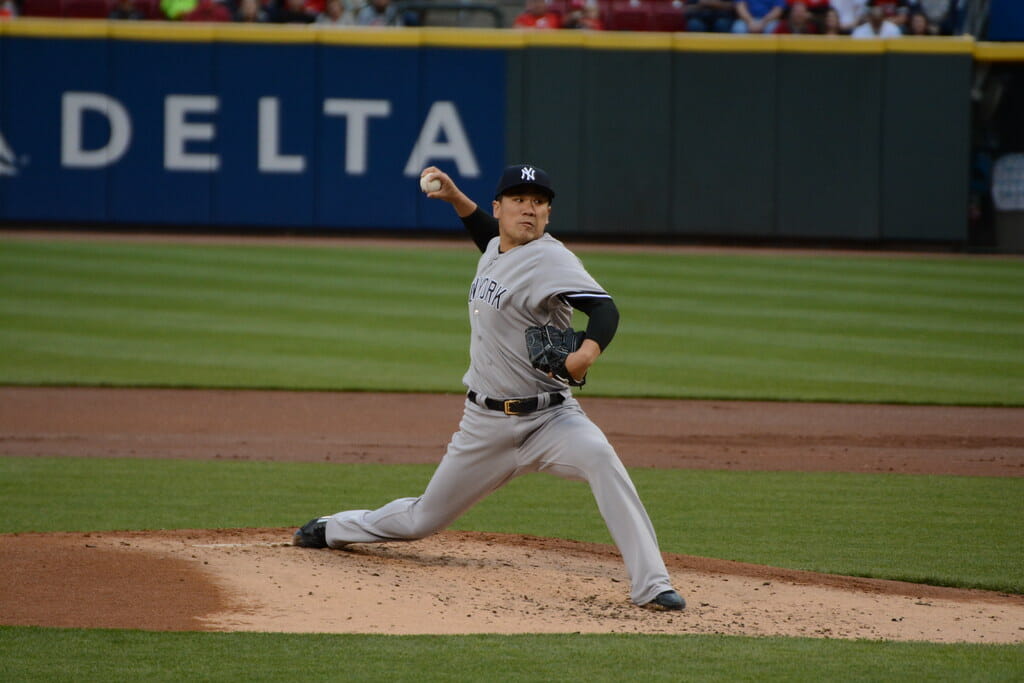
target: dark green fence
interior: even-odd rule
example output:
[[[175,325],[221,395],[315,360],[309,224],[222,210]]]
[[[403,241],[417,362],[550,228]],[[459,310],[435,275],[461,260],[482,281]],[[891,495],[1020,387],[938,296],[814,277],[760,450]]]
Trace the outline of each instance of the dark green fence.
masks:
[[[551,170],[563,188],[553,220],[560,231],[602,234],[751,237],[873,241],[962,241],[966,240],[970,143],[970,81],[973,62],[972,43],[957,39],[933,39],[928,43],[783,38],[681,36],[642,47],[529,45],[514,53],[510,68],[509,158],[530,160]]]

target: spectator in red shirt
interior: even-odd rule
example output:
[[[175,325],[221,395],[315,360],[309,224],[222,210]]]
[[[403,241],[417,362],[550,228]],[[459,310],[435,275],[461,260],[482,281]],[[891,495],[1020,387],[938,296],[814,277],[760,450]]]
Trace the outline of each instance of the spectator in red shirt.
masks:
[[[807,4],[800,0],[795,0],[789,4],[786,13],[785,18],[779,22],[775,30],[776,34],[818,34],[820,31]]]
[[[829,10],[833,8],[831,0],[787,0],[787,3],[790,7],[796,3],[801,2],[805,5],[811,16],[811,20],[815,25],[815,27],[820,33],[823,28],[825,16]]]
[[[906,0],[870,0],[869,6],[881,8],[885,20],[895,24],[902,29],[905,24],[908,17],[908,4]]]
[[[559,14],[549,9],[546,0],[527,0],[525,10],[514,20],[514,27],[521,28],[552,29],[557,29],[561,27],[561,19]]]

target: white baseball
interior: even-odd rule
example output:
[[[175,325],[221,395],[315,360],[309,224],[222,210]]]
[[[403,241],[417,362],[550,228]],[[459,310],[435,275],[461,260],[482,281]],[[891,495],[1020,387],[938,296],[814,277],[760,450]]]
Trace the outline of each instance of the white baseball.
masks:
[[[425,193],[435,192],[441,189],[442,184],[440,180],[436,178],[433,174],[428,174],[420,178],[420,184],[421,190]]]

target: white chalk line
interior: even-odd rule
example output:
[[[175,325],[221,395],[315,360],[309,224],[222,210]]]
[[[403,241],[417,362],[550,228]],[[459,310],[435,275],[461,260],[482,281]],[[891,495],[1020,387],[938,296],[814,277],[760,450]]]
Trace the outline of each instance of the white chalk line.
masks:
[[[290,546],[293,544],[286,542],[262,542],[258,543],[222,543],[200,544],[192,544],[192,547],[201,548],[222,548],[245,547],[273,547]]]

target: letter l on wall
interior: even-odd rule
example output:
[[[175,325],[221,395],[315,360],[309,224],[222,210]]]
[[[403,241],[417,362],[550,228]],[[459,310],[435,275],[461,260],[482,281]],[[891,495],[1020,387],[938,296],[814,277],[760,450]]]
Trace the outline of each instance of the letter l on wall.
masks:
[[[280,153],[280,98],[267,96],[259,98],[258,137],[258,168],[262,172],[301,173],[305,171],[306,163],[305,157],[301,155],[286,155]]]

